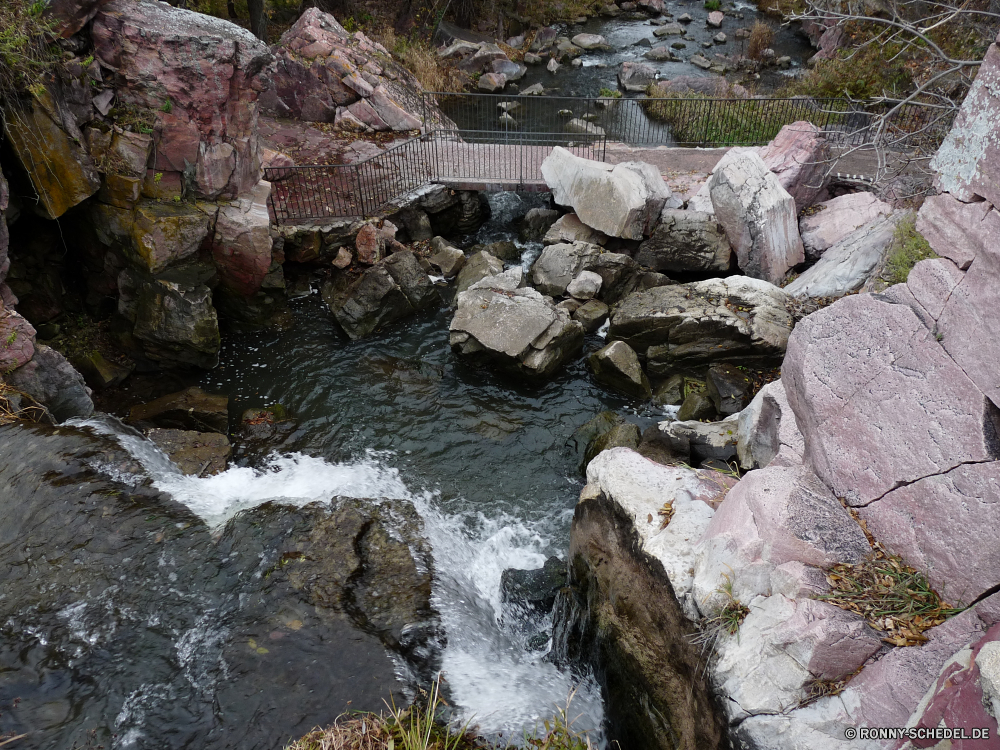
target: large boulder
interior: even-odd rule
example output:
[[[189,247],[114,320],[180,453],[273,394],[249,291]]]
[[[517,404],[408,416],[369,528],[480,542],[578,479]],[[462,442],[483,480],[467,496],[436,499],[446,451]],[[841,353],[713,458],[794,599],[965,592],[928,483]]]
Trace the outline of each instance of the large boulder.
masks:
[[[397,252],[358,275],[342,273],[335,276],[323,285],[322,295],[339,325],[351,339],[358,339],[371,334],[379,328],[437,304],[439,297],[430,279],[420,266],[412,251],[404,250]]]
[[[655,80],[657,71],[655,67],[647,63],[632,61],[622,62],[618,75],[619,84],[628,92],[644,92]]]
[[[822,256],[825,251],[856,230],[873,221],[878,217],[892,212],[892,207],[869,192],[859,192],[846,194],[821,203],[815,204],[813,212],[799,220],[800,234],[807,259],[815,260]]]
[[[182,203],[175,204],[156,201],[142,201],[131,214],[131,225],[127,241],[121,242],[121,246],[127,259],[137,268],[150,274],[158,274],[196,254],[207,237],[212,223],[212,217],[197,207]],[[106,244],[112,245],[123,239],[117,232],[118,221],[108,221],[98,231],[98,235],[107,238]],[[105,217],[110,217],[111,209],[97,209],[94,214],[98,221]]]
[[[578,157],[558,145],[542,163],[541,172],[546,183],[552,191],[557,204],[571,206],[584,224],[612,236],[633,239],[641,239],[650,232],[662,209],[672,195],[657,168],[641,162],[633,162],[611,165]]]
[[[119,301],[118,312],[134,326],[132,332],[144,355],[164,367],[194,367],[210,369],[218,365],[218,354],[221,343],[217,313],[212,303],[212,291],[195,275],[186,274],[157,279],[142,275],[126,268],[118,276]]]
[[[551,224],[542,237],[543,244],[549,245],[551,244],[572,243],[579,241],[604,246],[609,238],[603,233],[583,224],[575,213],[567,213],[557,218],[555,222]]]
[[[916,228],[939,256],[949,259],[962,270],[967,270],[977,255],[990,248],[995,248],[1000,241],[1000,216],[990,203],[983,201],[965,204],[947,193],[926,198],[917,215]]]
[[[580,241],[576,241],[569,244],[557,244],[546,246],[531,268],[531,282],[544,294],[555,297],[564,295],[569,285],[602,251],[600,247]]]
[[[94,411],[94,406],[82,375],[69,363],[61,353],[43,344],[36,344],[34,354],[30,361],[16,369],[7,376],[9,383],[14,387],[26,393],[39,403],[46,407],[55,419],[60,422],[73,417],[90,417]]]
[[[580,323],[571,319],[567,311],[554,305],[538,291],[523,286],[522,272],[518,267],[501,274],[487,277],[458,295],[456,312],[450,326],[450,342],[453,350],[472,359],[498,365],[503,369],[534,377],[548,377],[583,346],[584,329]]]
[[[725,722],[706,677],[698,647],[692,640],[698,632],[687,616],[693,548],[711,519],[714,504],[721,500],[732,481],[720,474],[657,464],[626,448],[603,451],[587,466],[587,484],[574,511],[569,554],[569,588],[565,591],[567,620],[563,626],[568,656],[592,658],[606,695],[610,737],[629,748],[661,748],[686,747],[715,750],[727,745]],[[667,524],[659,513],[667,504],[674,511]]]
[[[620,341],[615,341],[590,355],[588,363],[597,381],[629,395],[648,400],[651,396],[650,385],[636,354],[628,345]]]
[[[631,294],[618,305],[612,314],[608,340],[624,340],[646,361],[649,374],[654,377],[665,377],[674,368],[703,365],[717,361],[745,362],[749,360],[774,361],[782,356],[792,329],[792,319],[786,308],[789,297],[784,291],[766,282],[746,277],[735,276],[724,279],[713,279],[695,283],[659,287]]]
[[[271,187],[270,183],[262,181],[256,185],[251,194],[219,209],[211,245],[213,258],[222,284],[237,294],[247,296],[259,291],[272,263],[272,241],[269,233],[270,225],[267,202]]]
[[[826,250],[818,262],[785,287],[785,291],[792,296],[817,298],[838,297],[860,289],[869,281],[882,263],[895,235],[897,225],[903,217],[903,211],[879,217],[848,235]]]
[[[115,91],[119,101],[151,112],[155,118],[153,170],[161,175],[161,181],[187,179],[193,195],[209,199],[232,198],[249,192],[260,178],[260,158],[257,134],[258,94],[263,86],[259,76],[273,59],[268,48],[248,31],[227,21],[161,3],[130,0],[113,0],[97,14],[91,28],[95,57],[109,70],[115,71]]]
[[[101,186],[100,176],[94,163],[84,146],[84,137],[66,103],[55,92],[55,88],[32,87],[31,107],[19,111],[12,109],[4,119],[4,129],[13,150],[31,181],[39,199],[37,210],[46,218],[55,219],[97,192]]]
[[[824,187],[830,159],[829,146],[819,127],[806,121],[799,121],[783,127],[770,143],[758,150],[765,164],[777,177],[779,182],[795,201],[796,213],[811,205]]]
[[[456,280],[456,292],[464,291],[483,279],[503,272],[503,262],[487,251],[481,250],[466,258],[463,263]]]
[[[452,124],[433,103],[423,109],[420,95],[423,89],[412,73],[396,62],[382,45],[370,39],[362,32],[348,33],[333,16],[316,8],[310,8],[286,31],[273,49],[277,59],[271,87],[260,98],[265,109],[278,115],[334,124],[337,128],[385,131],[410,131],[421,127],[421,113],[426,113],[430,124]],[[482,64],[477,68],[481,73],[492,59],[480,50],[466,60],[462,65],[474,58]]]
[[[709,189],[716,216],[737,256],[739,266],[747,275],[779,284],[792,267],[804,261],[804,251],[798,231],[795,201],[756,153],[747,151],[733,156],[727,154],[724,164],[718,165],[709,182]]]
[[[650,237],[641,244],[635,258],[637,262],[655,271],[672,272],[723,272],[729,270],[732,262],[732,251],[726,236],[714,215],[696,211],[667,208],[661,214],[661,221]]]
[[[805,442],[804,460],[817,475],[852,506],[866,506],[904,484],[951,471],[965,463],[990,461],[997,458],[995,408],[968,375],[956,364],[910,308],[866,295],[848,297],[803,319],[791,335],[781,373],[787,395]]]
[[[981,196],[994,205],[1000,205],[1000,146],[995,139],[996,125],[1000,116],[1000,93],[995,84],[1000,73],[1000,49],[994,41],[987,50],[976,76],[951,129],[929,164],[936,173],[935,185],[940,191],[950,193],[953,198],[968,203]]]

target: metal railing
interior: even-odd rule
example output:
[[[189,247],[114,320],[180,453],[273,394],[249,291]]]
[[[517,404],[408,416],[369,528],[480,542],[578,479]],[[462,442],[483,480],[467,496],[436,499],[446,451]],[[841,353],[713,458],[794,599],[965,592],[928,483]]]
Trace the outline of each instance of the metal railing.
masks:
[[[634,99],[423,93],[424,113],[431,111],[434,102],[458,125],[457,129],[426,129],[423,136],[402,142],[373,157],[351,164],[265,168],[264,178],[272,183],[270,206],[276,223],[374,215],[395,199],[430,182],[445,180],[479,189],[513,189],[539,180],[541,163],[557,144],[582,157],[604,161],[608,141],[641,146],[751,146],[769,143],[783,126],[803,120],[817,125],[833,145],[850,148],[875,143],[891,149],[929,153],[939,146],[954,120],[954,111],[909,104],[885,119],[889,105],[852,102],[841,99],[783,98],[761,99],[712,99],[693,97]]]
[[[264,179],[271,182],[270,207],[276,223],[344,217],[357,217],[374,215],[394,199],[428,183],[433,177],[428,153],[421,138],[413,138],[392,147],[377,155],[351,164],[297,166],[264,168]]]

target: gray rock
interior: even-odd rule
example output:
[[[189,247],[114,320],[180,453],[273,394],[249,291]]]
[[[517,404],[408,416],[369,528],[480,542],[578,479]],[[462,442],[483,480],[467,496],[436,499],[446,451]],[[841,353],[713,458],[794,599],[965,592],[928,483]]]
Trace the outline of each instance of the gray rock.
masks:
[[[438,57],[444,60],[463,58],[474,54],[479,51],[481,44],[473,43],[462,40],[457,40],[449,46],[439,48],[437,52]]]
[[[544,94],[544,87],[539,83],[537,83],[524,89],[521,93],[522,96],[539,96]]]
[[[416,256],[411,251],[398,251],[388,258],[367,269],[359,276],[339,274],[326,282],[322,289],[322,295],[338,323],[351,339],[361,338],[388,324],[399,320],[438,303],[439,299],[432,283],[417,261]]]
[[[598,382],[637,398],[648,399],[651,395],[650,384],[640,365],[638,358],[633,350],[621,341],[615,341],[590,355],[588,363]]]
[[[681,405],[684,399],[685,379],[683,375],[676,373],[670,376],[657,387],[653,394],[652,400],[657,406]]]
[[[799,219],[799,227],[806,258],[812,260],[820,258],[826,250],[851,233],[880,216],[892,213],[892,207],[877,198],[873,193],[860,192],[843,195],[815,205],[810,214]]]
[[[500,584],[501,598],[504,602],[516,604],[528,609],[546,613],[552,610],[558,591],[565,586],[567,574],[567,563],[556,557],[549,557],[541,568],[532,570],[508,569],[503,571]]]
[[[678,367],[703,365],[716,361],[744,361],[773,362],[782,356],[792,329],[792,319],[786,308],[789,297],[784,291],[766,282],[746,277],[736,276],[687,284],[659,287],[631,294],[620,303],[612,314],[608,338],[625,340],[648,365],[647,371],[651,377],[663,377]]]
[[[510,288],[511,284],[504,284],[502,276],[494,276],[480,282],[474,287],[458,295],[456,312],[450,327],[450,342],[453,349],[461,355],[531,377],[546,377],[552,374],[582,347],[584,333],[582,325],[570,319],[569,313],[555,306],[536,290],[529,288]]]
[[[791,195],[785,190],[756,153],[745,151],[741,153],[728,153],[716,168],[709,182],[709,189],[716,216],[737,256],[739,266],[747,275],[776,283],[782,281],[790,268],[804,261],[804,251],[798,232],[796,205]]]
[[[592,299],[597,296],[603,282],[602,277],[594,272],[584,270],[579,273],[567,287],[566,291],[571,297],[582,301]]]
[[[604,136],[605,132],[603,128],[580,118],[570,119],[565,125],[566,132],[592,135],[597,136]]]
[[[569,213],[561,216],[550,226],[543,236],[543,244],[549,245],[553,244],[570,243],[578,241],[605,246],[608,239],[604,233],[593,229],[583,224],[575,213]]]
[[[605,49],[611,49],[605,37],[595,34],[582,33],[572,37],[572,43],[576,46],[584,50]]]
[[[556,297],[564,295],[568,286],[586,266],[589,260],[599,255],[602,251],[598,246],[583,242],[573,242],[546,246],[532,267],[531,272],[532,283],[544,294]]]
[[[554,57],[549,60],[546,66],[547,71],[554,74],[558,71],[561,66],[557,59]]]
[[[673,52],[667,45],[662,45],[653,48],[643,54],[643,57],[657,62],[666,61],[675,61],[679,59],[675,52]]]
[[[689,60],[690,63],[704,70],[712,68],[713,63],[701,54],[700,53],[692,56]]]
[[[758,152],[768,169],[777,176],[779,184],[794,198],[797,213],[812,204],[823,190],[829,166],[830,153],[826,139],[818,126],[801,120],[783,127],[769,144],[760,148]]]
[[[583,266],[583,270],[594,272],[603,278],[599,296],[607,305],[613,305],[635,290],[657,285],[643,273],[638,263],[629,256],[619,253],[605,253],[595,256],[591,256]],[[664,276],[663,283],[671,283]]]
[[[693,391],[685,397],[677,414],[678,421],[696,421],[707,420],[715,418],[717,412],[716,407],[712,399],[706,393],[699,391]]]
[[[650,232],[664,206],[672,196],[657,168],[641,162],[629,162],[611,165],[580,158],[557,145],[541,164],[541,172],[557,203],[571,206],[584,224],[612,236],[634,239],[641,239]]]
[[[724,32],[720,32],[714,36],[712,40],[715,44],[722,45],[727,43],[727,37]]]
[[[748,405],[751,385],[750,378],[736,366],[728,364],[717,364],[709,367],[705,379],[707,390],[707,394],[714,404],[717,411],[724,416],[736,414],[742,411]]]
[[[851,233],[826,250],[818,262],[785,287],[785,291],[793,296],[817,298],[836,297],[861,289],[872,277],[884,259],[886,251],[892,242],[898,224],[905,212],[897,213],[879,217]]]
[[[441,237],[435,237],[431,244],[436,252],[428,258],[429,263],[438,270],[440,274],[446,278],[455,277],[462,269],[466,262],[466,256],[461,250],[451,245]]]
[[[507,83],[520,80],[526,74],[527,70],[525,65],[511,61],[507,59],[498,59],[493,61],[491,65],[493,73],[502,75]]]
[[[656,68],[646,63],[631,61],[622,62],[618,75],[619,82],[626,91],[633,92],[644,92],[650,84],[654,82],[656,77]],[[667,27],[661,27],[657,32]]]
[[[691,460],[696,464],[709,459],[714,459],[728,462],[736,457],[737,425],[737,417],[733,416],[719,422],[683,421],[661,422],[660,429],[667,440],[681,446],[686,442],[690,447]]]
[[[503,269],[503,262],[489,253],[481,251],[469,256],[464,266],[459,273],[456,284],[456,292],[462,292],[486,277],[501,273]]]
[[[525,216],[520,229],[519,236],[522,241],[534,241],[541,240],[546,234],[550,228],[560,217],[559,211],[553,209],[531,208]]]
[[[697,211],[665,208],[661,214],[661,221],[650,237],[641,244],[635,258],[638,263],[657,271],[701,272],[714,271],[728,271],[732,262],[732,252],[727,238],[715,216]]]
[[[663,25],[654,30],[654,35],[658,37],[671,36],[679,36],[685,33],[683,26],[678,23],[670,23]]]
[[[524,56],[524,63],[528,65],[533,65],[540,64],[543,58],[538,54],[531,52],[527,52]],[[542,93],[540,84],[535,84],[522,92],[522,95],[534,95]],[[530,94],[527,93],[529,89],[532,90]]]
[[[677,21],[683,24],[690,24],[693,20],[689,13],[685,13],[678,17]]]
[[[773,463],[777,466],[793,466],[801,463],[804,450],[804,440],[798,429],[781,380],[777,380],[764,386],[738,417],[738,454],[741,467],[746,470],[763,468]]]
[[[507,82],[506,78],[503,74],[495,73],[484,73],[479,79],[477,83],[477,88],[481,91],[488,93],[494,93],[503,89]]]
[[[61,353],[43,344],[36,343],[32,359],[6,376],[9,383],[15,388],[22,391],[47,408],[58,423],[73,417],[90,417],[94,411],[94,406],[82,375],[74,369]]]
[[[592,333],[600,328],[609,315],[609,307],[601,301],[592,299],[581,305],[572,313],[572,318],[582,324],[586,333]]]

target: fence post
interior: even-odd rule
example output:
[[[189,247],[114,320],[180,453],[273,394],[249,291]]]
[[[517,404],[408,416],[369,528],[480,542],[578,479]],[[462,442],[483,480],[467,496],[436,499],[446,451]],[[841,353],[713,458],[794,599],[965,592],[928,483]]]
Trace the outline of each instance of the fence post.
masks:
[[[708,102],[708,108],[706,114],[705,125],[705,129],[702,141],[702,145],[706,147],[708,146],[708,135],[711,122],[711,115],[715,99],[710,99]]]

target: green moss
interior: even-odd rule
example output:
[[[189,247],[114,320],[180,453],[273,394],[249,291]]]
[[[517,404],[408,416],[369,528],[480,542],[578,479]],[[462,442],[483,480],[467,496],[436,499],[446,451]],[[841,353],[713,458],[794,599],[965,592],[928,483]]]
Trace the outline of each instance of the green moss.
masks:
[[[848,97],[856,99],[869,99],[881,96],[900,96],[911,88],[912,81],[899,45],[872,45],[860,48],[841,51],[838,57],[828,60],[819,61],[811,71],[802,78],[789,84],[781,93],[788,96],[810,96],[818,98],[831,98]]]
[[[915,214],[911,214],[898,223],[887,257],[884,276],[890,284],[905,283],[910,271],[919,261],[938,257],[928,242],[915,227]]]

